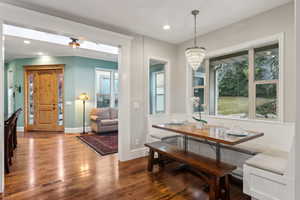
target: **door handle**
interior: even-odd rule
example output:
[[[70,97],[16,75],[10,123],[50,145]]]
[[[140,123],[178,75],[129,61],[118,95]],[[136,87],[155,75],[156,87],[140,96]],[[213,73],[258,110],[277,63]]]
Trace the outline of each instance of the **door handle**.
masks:
[[[53,104],[53,110],[57,109],[56,108],[56,104]]]

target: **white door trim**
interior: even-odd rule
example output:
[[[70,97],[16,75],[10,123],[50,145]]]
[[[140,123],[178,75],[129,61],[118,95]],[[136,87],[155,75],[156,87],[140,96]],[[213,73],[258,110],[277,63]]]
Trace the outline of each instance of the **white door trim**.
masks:
[[[0,174],[0,192],[3,192],[4,190],[4,98],[1,98],[0,101]],[[3,30],[3,25],[2,27],[3,22],[0,18],[0,83],[1,81],[0,88],[0,96],[4,97],[5,94],[4,91],[4,50]]]

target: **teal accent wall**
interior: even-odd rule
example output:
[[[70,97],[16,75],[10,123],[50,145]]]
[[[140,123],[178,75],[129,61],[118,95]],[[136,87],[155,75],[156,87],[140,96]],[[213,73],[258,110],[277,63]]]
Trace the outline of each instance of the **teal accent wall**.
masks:
[[[32,58],[16,59],[12,61],[7,64],[7,69],[12,69],[14,72],[14,81],[16,85],[20,85],[22,89],[21,93],[16,92],[15,101],[15,110],[19,108],[24,108],[24,66],[29,65],[42,65],[63,64],[65,65],[64,72],[64,103],[65,101],[64,110],[64,124],[65,128],[76,128],[82,126],[82,102],[76,99],[82,92],[86,92],[90,96],[90,100],[86,103],[87,113],[86,111],[87,126],[89,123],[88,116],[89,110],[95,106],[95,72],[96,68],[113,69],[118,69],[118,64],[114,62],[88,58],[71,56],[61,57],[55,57],[43,56],[45,57]],[[24,117],[22,113],[18,122],[18,126],[24,126]],[[7,94],[5,98],[7,99]]]

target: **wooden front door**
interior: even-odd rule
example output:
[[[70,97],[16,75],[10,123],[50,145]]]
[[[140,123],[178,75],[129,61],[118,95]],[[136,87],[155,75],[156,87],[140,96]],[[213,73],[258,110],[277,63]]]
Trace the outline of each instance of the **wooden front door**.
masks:
[[[25,119],[27,131],[63,131],[64,129],[62,121],[63,119],[63,100],[62,96],[63,86],[62,81],[63,83],[63,69],[56,66],[49,66],[37,67],[31,66],[29,67],[25,67],[26,71],[26,108],[26,119]]]

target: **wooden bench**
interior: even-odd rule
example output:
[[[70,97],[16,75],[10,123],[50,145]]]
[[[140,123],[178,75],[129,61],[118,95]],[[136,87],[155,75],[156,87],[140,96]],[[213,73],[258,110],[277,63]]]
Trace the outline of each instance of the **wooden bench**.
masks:
[[[235,166],[220,162],[220,163],[213,159],[209,158],[179,149],[176,147],[166,143],[162,142],[154,142],[152,143],[148,143],[144,145],[149,148],[148,167],[148,171],[152,172],[154,164],[160,164],[160,166],[164,166],[162,161],[162,157],[166,157],[172,160],[185,164],[202,172],[204,176],[203,177],[206,182],[209,186],[209,194],[210,200],[215,200],[220,199],[230,200],[230,191],[229,176],[233,170],[237,169]],[[154,156],[155,152],[158,153],[158,157],[156,160]]]

